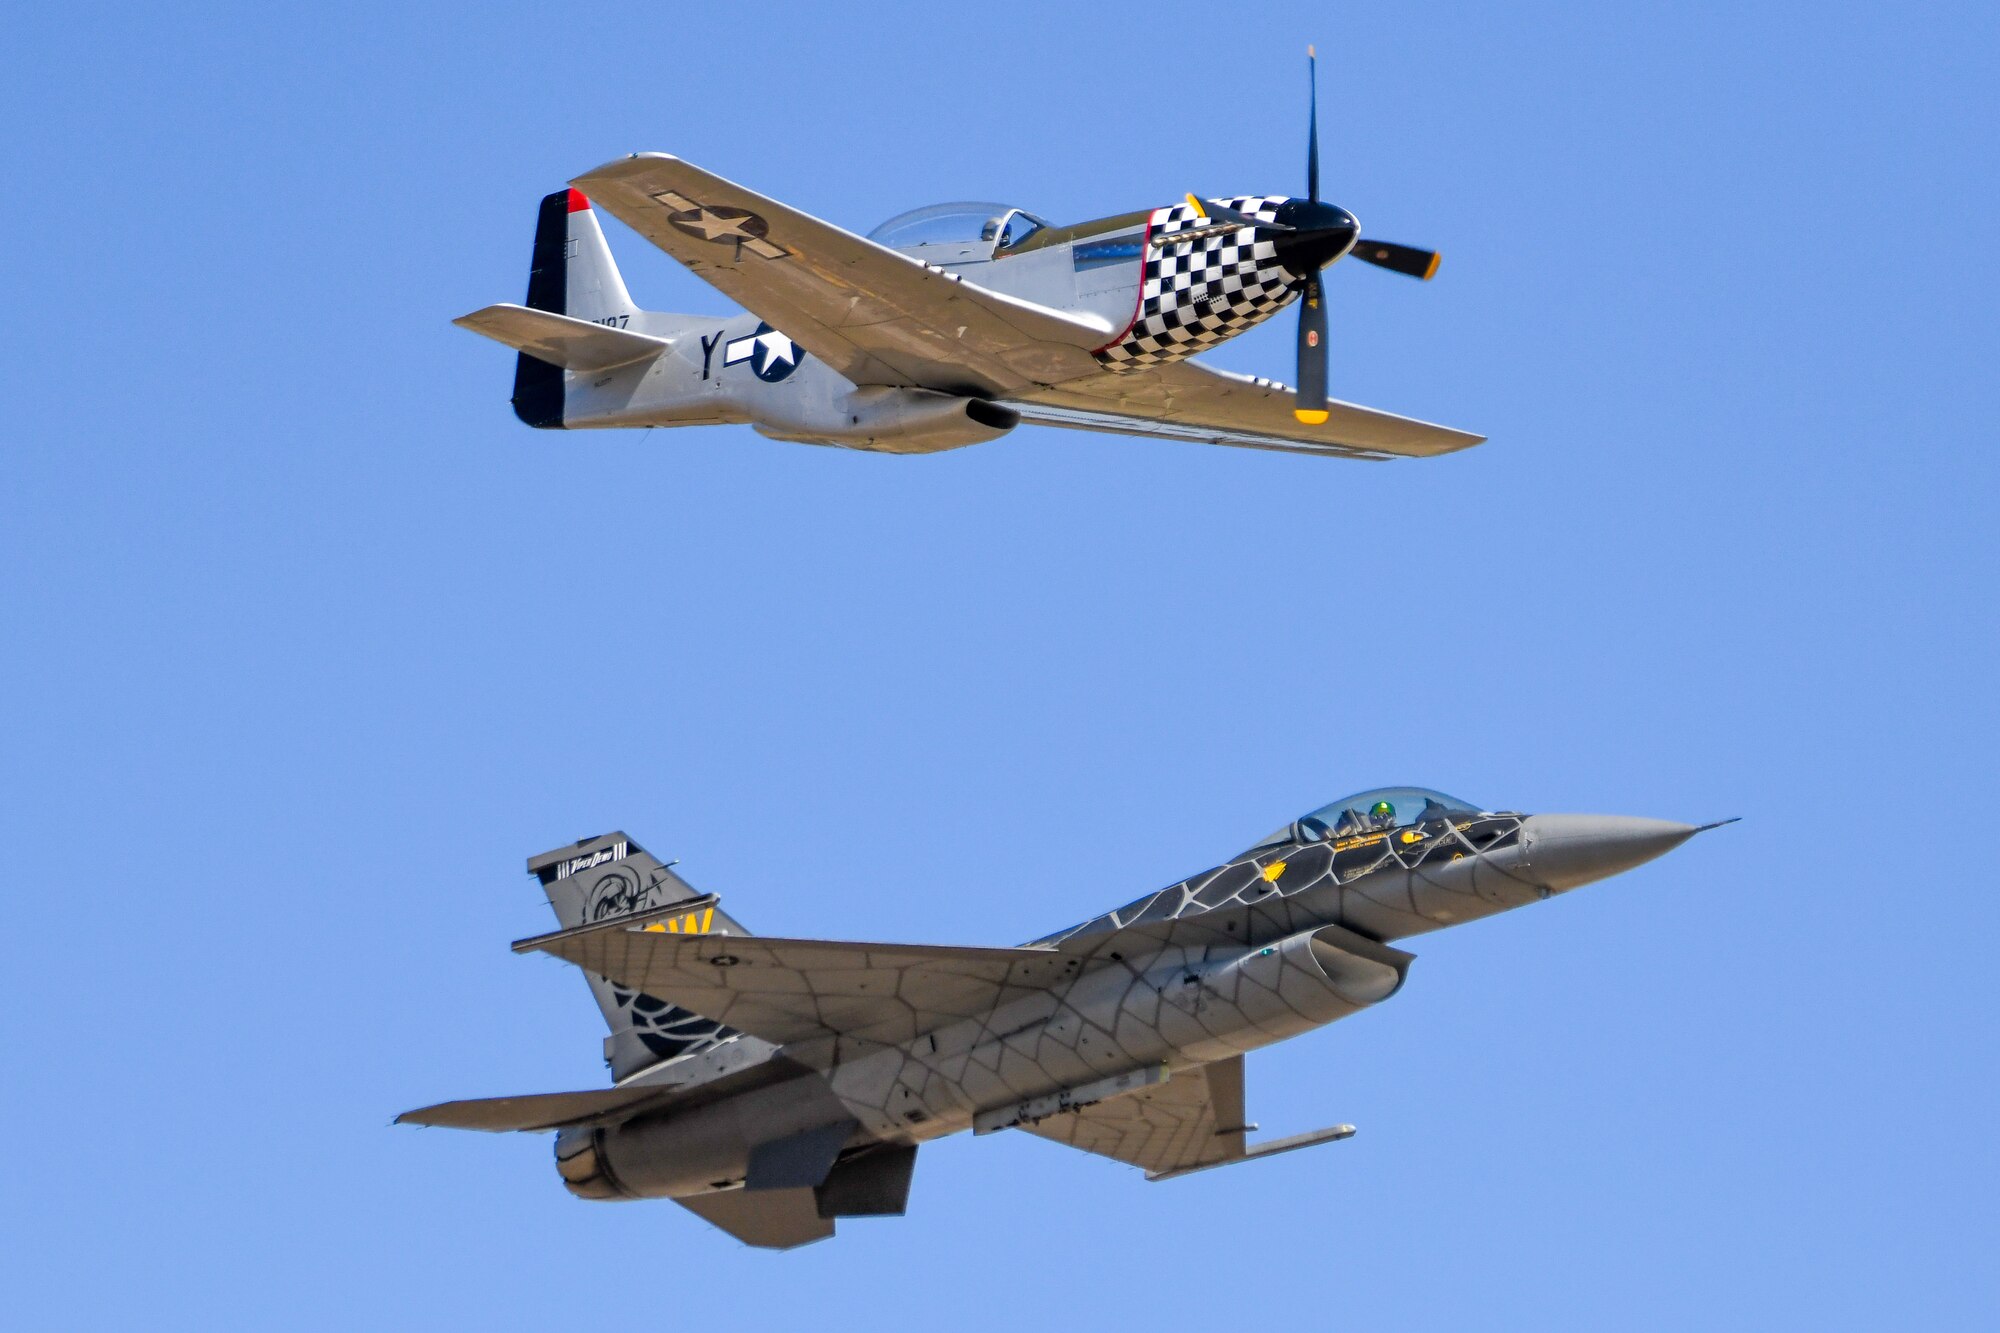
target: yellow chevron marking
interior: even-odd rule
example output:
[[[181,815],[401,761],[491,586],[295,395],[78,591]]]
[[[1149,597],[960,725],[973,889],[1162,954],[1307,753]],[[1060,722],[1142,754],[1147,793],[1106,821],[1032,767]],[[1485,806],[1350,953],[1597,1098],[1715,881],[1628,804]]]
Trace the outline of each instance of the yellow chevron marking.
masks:
[[[711,929],[715,908],[710,907],[704,910],[649,923],[639,928],[643,931],[656,933],[707,934]]]
[[[1262,878],[1267,882],[1274,882],[1280,878],[1287,869],[1287,863],[1279,860],[1264,868],[1262,872]]]

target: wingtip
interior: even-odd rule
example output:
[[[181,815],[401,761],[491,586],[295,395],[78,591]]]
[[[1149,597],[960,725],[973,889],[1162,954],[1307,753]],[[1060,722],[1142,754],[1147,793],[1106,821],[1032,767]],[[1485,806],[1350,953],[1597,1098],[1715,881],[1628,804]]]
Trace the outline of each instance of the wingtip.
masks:
[[[586,193],[593,182],[600,182],[632,172],[644,170],[647,165],[681,160],[671,154],[656,152],[634,152],[604,163],[569,180],[570,187],[581,189]]]

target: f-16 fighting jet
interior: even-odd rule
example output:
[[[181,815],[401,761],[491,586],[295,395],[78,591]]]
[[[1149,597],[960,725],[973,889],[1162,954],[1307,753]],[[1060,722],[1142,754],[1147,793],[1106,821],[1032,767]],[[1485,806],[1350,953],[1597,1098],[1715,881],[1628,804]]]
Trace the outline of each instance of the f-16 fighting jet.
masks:
[[[584,1199],[671,1198],[750,1245],[784,1249],[832,1235],[836,1217],[902,1214],[919,1144],[954,1132],[1018,1129],[1143,1168],[1154,1181],[1348,1137],[1348,1125],[1250,1144],[1245,1114],[1244,1053],[1354,1014],[1396,993],[1413,958],[1392,942],[1528,904],[1643,864],[1702,830],[1692,825],[1640,818],[1487,812],[1433,790],[1371,790],[1294,820],[1219,867],[1017,949],[757,937],[621,832],[584,840],[530,859],[563,928],[514,944],[582,967],[612,1030],[604,1049],[616,1085],[609,1089],[449,1102],[402,1114],[398,1122],[494,1131],[556,1131],[556,1166],[568,1189]]]
[[[1434,252],[1362,238],[1354,215],[1320,199],[1315,109],[1310,121],[1306,196],[1249,195],[1185,201],[1062,226],[1001,203],[946,204],[902,214],[860,237],[667,154],[640,154],[596,168],[541,202],[525,305],[493,304],[455,322],[519,350],[512,403],[522,421],[543,429],[748,423],[770,438],[895,453],[928,453],[995,439],[1023,422],[1306,453],[1375,459],[1439,454],[1476,445],[1483,437],[1327,398],[1328,330],[1321,269],[1345,257],[1428,280],[1440,262]],[[750,312],[721,319],[640,310],[631,300],[594,214],[593,200]],[[1188,359],[1258,324],[1299,299],[1297,388],[1219,370]]]

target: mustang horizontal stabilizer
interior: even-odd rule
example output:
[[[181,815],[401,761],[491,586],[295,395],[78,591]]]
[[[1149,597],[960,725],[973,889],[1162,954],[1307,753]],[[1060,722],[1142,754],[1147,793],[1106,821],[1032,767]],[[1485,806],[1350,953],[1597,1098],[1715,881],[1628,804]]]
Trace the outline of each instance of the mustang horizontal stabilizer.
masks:
[[[827,223],[667,154],[640,154],[607,164],[572,182],[606,210],[857,385],[919,387],[954,393],[1017,394],[1036,386],[1099,373],[1091,352],[1118,331],[1090,315],[1060,311],[961,281],[958,277]]]
[[[611,980],[773,1043],[785,1044],[839,1036],[886,1042],[905,1041],[954,1020],[983,1015],[1015,996],[1047,987],[1084,966],[1080,960],[1042,949],[984,948],[663,933],[643,926],[685,906],[666,909],[519,942],[516,950],[547,952]]]
[[[625,1118],[645,1103],[671,1095],[672,1091],[654,1085],[452,1101],[398,1114],[394,1123],[413,1124],[495,1132],[552,1130],[564,1126],[589,1123],[602,1118]]]
[[[1433,456],[1481,444],[1482,436],[1352,404],[1329,400],[1326,422],[1306,425],[1294,416],[1294,390],[1273,381],[1225,372],[1191,360],[1075,382],[1004,400],[1028,423],[1327,456],[1374,459],[1398,456]]]
[[[606,370],[658,356],[672,347],[668,340],[550,312],[504,303],[492,305],[454,320],[454,324],[493,339],[552,365],[583,372]]]

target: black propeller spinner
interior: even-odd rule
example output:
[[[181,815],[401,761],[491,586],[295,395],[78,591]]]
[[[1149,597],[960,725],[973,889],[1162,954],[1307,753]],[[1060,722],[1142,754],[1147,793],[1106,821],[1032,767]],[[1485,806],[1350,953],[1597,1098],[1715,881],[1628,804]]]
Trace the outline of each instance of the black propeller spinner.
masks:
[[[1327,325],[1321,269],[1345,255],[1425,281],[1435,276],[1441,257],[1434,251],[1360,238],[1358,222],[1348,211],[1320,200],[1316,96],[1316,54],[1309,46],[1309,108],[1306,198],[1293,198],[1280,205],[1274,222],[1266,222],[1223,206],[1190,199],[1207,216],[1219,223],[1256,228],[1272,238],[1280,261],[1295,277],[1301,298],[1297,345],[1297,381],[1295,415],[1304,424],[1321,424],[1327,420]]]

